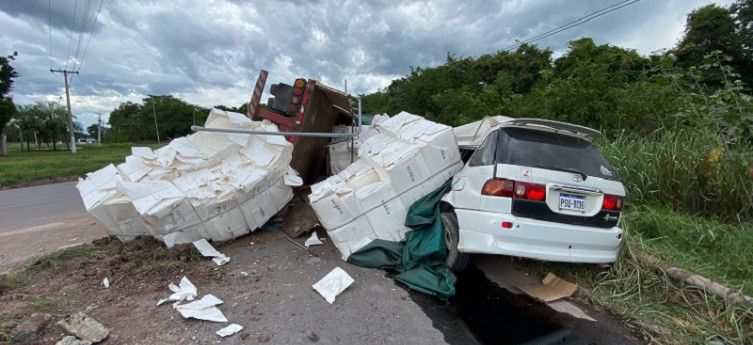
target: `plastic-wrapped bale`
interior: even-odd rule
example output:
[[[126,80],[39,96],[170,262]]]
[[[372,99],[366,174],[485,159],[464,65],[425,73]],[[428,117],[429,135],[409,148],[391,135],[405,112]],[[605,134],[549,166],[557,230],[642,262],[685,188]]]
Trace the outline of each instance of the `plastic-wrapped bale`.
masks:
[[[426,120],[422,117],[403,112],[372,127],[370,137],[364,140],[359,150],[359,159],[337,174],[311,187],[312,192],[309,196],[311,205],[329,236],[340,251],[344,260],[351,254],[376,239],[395,241],[403,240],[408,229],[404,225],[407,209],[417,200],[439,187],[462,168],[458,147],[451,127]]]
[[[191,242],[201,238],[216,240],[226,240],[241,236],[260,227],[292,199],[291,185],[300,185],[300,180],[290,166],[293,146],[281,136],[272,136],[200,132],[173,140],[168,145],[156,150],[144,147],[133,147],[131,155],[116,167],[112,165],[88,174],[85,179],[80,179],[77,186],[87,210],[102,223],[107,231],[125,241],[140,235],[151,235],[170,245]],[[274,131],[278,128],[267,121],[252,121],[241,114],[212,109],[206,122],[206,127]]]

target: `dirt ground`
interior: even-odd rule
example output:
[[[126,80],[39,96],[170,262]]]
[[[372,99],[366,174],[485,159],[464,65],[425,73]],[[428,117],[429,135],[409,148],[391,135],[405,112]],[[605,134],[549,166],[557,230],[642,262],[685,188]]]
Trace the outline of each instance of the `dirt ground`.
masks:
[[[27,340],[22,344],[54,344],[64,336],[64,330],[55,323],[67,314],[83,312],[110,328],[110,336],[101,344],[204,344],[213,343],[236,344],[270,343],[274,344],[343,343],[444,343],[442,334],[431,326],[431,322],[409,298],[407,292],[397,286],[379,270],[362,268],[345,263],[339,257],[339,252],[326,239],[323,245],[306,249],[301,246],[305,237],[292,240],[281,231],[258,231],[216,248],[232,258],[229,263],[219,267],[207,259],[198,257],[192,246],[182,246],[167,250],[150,238],[138,239],[124,244],[113,238],[98,240],[92,245],[73,247],[53,256],[35,260],[27,269],[0,283],[0,322],[8,336],[14,327],[34,313],[46,313],[52,315],[36,337]],[[222,323],[183,319],[169,304],[157,307],[155,302],[170,295],[167,285],[171,282],[177,283],[185,275],[198,287],[199,297],[210,293],[225,301],[219,307],[231,323],[241,324],[245,329],[231,337],[220,339],[214,332],[224,327]],[[336,266],[340,266],[356,280],[331,306],[310,287]],[[105,276],[111,280],[111,286],[106,290],[100,283]]]

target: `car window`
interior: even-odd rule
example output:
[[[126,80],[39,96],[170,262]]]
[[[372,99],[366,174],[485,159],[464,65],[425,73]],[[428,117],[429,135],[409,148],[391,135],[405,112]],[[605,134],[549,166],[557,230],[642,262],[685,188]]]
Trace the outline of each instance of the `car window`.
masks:
[[[498,163],[503,163],[534,167],[578,173],[613,180],[617,178],[616,174],[602,154],[588,141],[584,139],[567,135],[526,128],[512,127],[507,127],[500,130],[500,135],[497,144],[496,158]]]
[[[484,141],[475,152],[474,152],[469,161],[469,166],[477,166],[494,165],[494,158],[495,154],[498,131],[492,131],[487,137]]]

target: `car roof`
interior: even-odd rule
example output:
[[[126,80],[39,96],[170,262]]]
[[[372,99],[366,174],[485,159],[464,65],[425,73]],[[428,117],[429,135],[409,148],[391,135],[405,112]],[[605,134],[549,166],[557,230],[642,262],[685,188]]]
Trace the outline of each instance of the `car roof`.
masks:
[[[509,127],[513,127],[524,128],[546,132],[555,133],[582,138],[591,141],[601,136],[601,132],[597,130],[583,126],[563,122],[552,120],[533,118],[521,118],[506,121],[501,124],[500,128]]]

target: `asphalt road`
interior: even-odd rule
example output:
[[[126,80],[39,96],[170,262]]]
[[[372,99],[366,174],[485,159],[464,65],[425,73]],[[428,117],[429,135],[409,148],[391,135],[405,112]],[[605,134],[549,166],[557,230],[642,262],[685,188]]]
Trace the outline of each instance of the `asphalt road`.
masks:
[[[65,247],[81,244],[106,236],[104,229],[86,211],[78,192],[75,187],[76,181],[0,191],[0,274],[34,257],[50,253]]]
[[[6,190],[0,191],[0,233],[9,232],[21,229],[38,226],[61,221],[73,217],[87,215],[79,194],[75,187],[76,182],[60,183]]]

